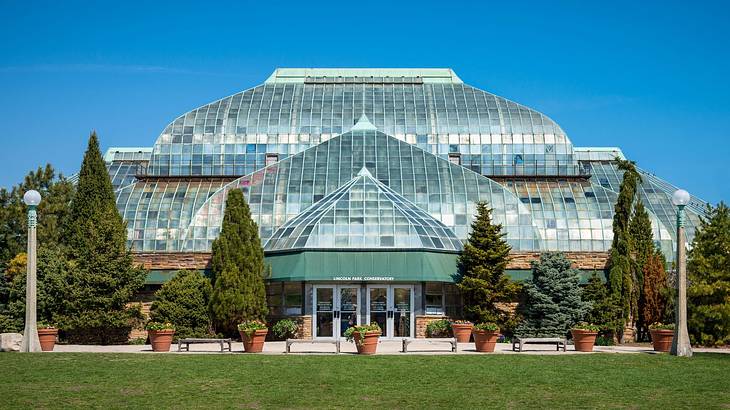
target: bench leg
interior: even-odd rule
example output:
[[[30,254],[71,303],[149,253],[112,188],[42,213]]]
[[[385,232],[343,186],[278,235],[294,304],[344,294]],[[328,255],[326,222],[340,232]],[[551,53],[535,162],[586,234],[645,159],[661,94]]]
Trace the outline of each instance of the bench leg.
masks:
[[[340,342],[338,339],[336,342],[336,354],[339,354],[340,352]]]
[[[286,346],[285,350],[287,352],[285,353],[290,353],[290,345],[287,341]]]

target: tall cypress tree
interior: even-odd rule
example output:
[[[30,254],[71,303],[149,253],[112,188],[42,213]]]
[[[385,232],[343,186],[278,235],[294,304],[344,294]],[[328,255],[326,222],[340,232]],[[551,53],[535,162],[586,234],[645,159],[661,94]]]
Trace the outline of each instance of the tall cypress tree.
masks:
[[[67,281],[68,286],[64,310],[60,324],[71,341],[107,344],[126,342],[129,331],[140,317],[139,309],[134,309],[127,306],[133,295],[144,283],[146,273],[143,269],[133,266],[133,258],[126,244],[126,224],[117,210],[111,182],[100,151],[96,133],[91,133],[80,172],[77,190],[70,205],[70,217],[65,227],[66,250],[70,263]]]
[[[695,234],[692,248],[690,252],[687,265],[689,285],[687,292],[688,300],[688,324],[690,336],[693,343],[708,345],[730,345],[730,208],[721,202],[717,207],[708,206],[707,219],[703,219]]]
[[[637,338],[641,339],[648,334],[648,330],[647,326],[652,323],[647,323],[643,314],[644,310],[643,308],[645,300],[644,296],[644,272],[647,261],[655,255],[655,247],[651,223],[648,212],[641,201],[637,201],[629,225],[629,236],[632,261],[632,275],[631,316],[635,319],[638,332]],[[652,269],[657,269],[656,260],[652,259]]]
[[[642,293],[641,318],[646,331],[648,326],[657,322],[673,322],[674,320],[669,308],[671,304],[672,293],[669,287],[666,269],[666,262],[664,256],[658,249],[654,249],[647,258],[643,266],[644,278]]]
[[[265,320],[268,311],[264,280],[266,269],[263,252],[256,223],[252,220],[249,207],[241,191],[236,189],[228,192],[225,211],[220,236],[213,242],[212,270],[214,281],[210,305],[213,322],[217,332],[232,335],[236,334],[238,323],[245,320]]]
[[[467,242],[458,260],[460,279],[458,286],[461,291],[463,298],[464,317],[474,322],[497,322],[503,330],[509,330],[514,327],[514,315],[498,307],[499,304],[513,301],[519,291],[519,286],[508,278],[504,272],[508,262],[509,253],[511,248],[504,239],[505,234],[501,232],[502,226],[491,222],[491,209],[484,203],[478,203],[477,208],[477,216],[471,226],[471,231]]]
[[[608,263],[608,281],[612,296],[619,301],[622,310],[621,325],[616,331],[622,335],[623,327],[628,321],[631,315],[631,303],[633,283],[632,273],[631,244],[629,232],[629,225],[638,185],[641,179],[634,162],[616,158],[615,160],[618,164],[618,168],[624,172],[616,205],[613,222],[613,240]]]

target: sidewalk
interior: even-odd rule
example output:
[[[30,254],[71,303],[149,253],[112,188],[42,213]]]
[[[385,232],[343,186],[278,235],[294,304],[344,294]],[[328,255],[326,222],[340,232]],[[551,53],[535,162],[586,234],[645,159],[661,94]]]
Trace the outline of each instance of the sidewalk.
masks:
[[[485,354],[476,352],[473,343],[459,344],[456,354],[451,352],[449,344],[429,344],[416,341],[410,344],[408,348],[408,353],[401,353],[401,341],[382,340],[379,344],[377,354],[404,355],[424,354],[428,355],[477,354]],[[153,353],[150,345],[114,345],[110,346],[88,345],[63,345],[57,344],[53,352],[132,353]],[[521,353],[513,352],[511,344],[498,343],[493,354],[551,355],[580,354],[592,354],[576,352],[572,345],[568,345],[566,352],[556,351],[554,346],[542,345],[527,345]],[[334,354],[335,350],[334,344],[316,344],[303,343],[293,345],[290,354]],[[594,347],[594,353],[647,353],[654,354],[650,344],[635,346],[598,346]],[[190,345],[190,352],[177,352],[177,344],[172,344],[169,354],[231,354],[227,352],[221,353],[219,344],[200,344]],[[265,342],[263,354],[285,354],[285,342]],[[353,343],[342,341],[341,346],[341,353],[346,354],[357,353]],[[700,348],[695,348],[693,352],[706,352],[730,354],[730,349]],[[233,342],[232,346],[233,354],[244,352],[241,342]]]

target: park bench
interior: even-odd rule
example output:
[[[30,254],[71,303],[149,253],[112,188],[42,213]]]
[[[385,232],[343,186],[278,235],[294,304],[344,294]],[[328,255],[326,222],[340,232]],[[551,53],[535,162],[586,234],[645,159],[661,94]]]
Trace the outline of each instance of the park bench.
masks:
[[[407,354],[408,345],[415,342],[430,344],[443,343],[447,343],[451,344],[451,351],[455,353],[457,350],[457,342],[456,338],[403,338],[402,341],[402,352]]]
[[[228,338],[224,339],[212,338],[186,338],[178,340],[178,352],[185,351],[190,352],[190,344],[199,344],[216,343],[220,344],[221,352],[227,351],[231,352],[231,343],[232,339]],[[223,346],[227,343],[227,348]]]
[[[291,353],[291,344],[334,344],[336,349],[336,353],[340,353],[340,343],[341,343],[339,339],[286,339],[286,348],[285,353]]]
[[[512,350],[521,352],[524,344],[555,344],[557,352],[561,350],[566,351],[567,340],[562,337],[515,337],[512,343]]]

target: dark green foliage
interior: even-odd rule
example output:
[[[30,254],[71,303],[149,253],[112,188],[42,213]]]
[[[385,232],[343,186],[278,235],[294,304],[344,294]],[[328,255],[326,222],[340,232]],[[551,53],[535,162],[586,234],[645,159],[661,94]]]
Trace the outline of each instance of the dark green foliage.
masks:
[[[38,216],[37,239],[39,244],[51,246],[57,246],[61,241],[62,234],[61,225],[68,215],[69,210],[68,206],[73,195],[74,186],[61,175],[57,175],[52,166],[48,164],[43,168],[39,167],[36,171],[29,172],[25,177],[23,182],[15,186],[10,191],[0,188],[0,272],[4,271],[9,261],[18,254],[26,251],[27,231],[27,207],[23,201],[23,195],[29,190],[34,189],[40,192],[42,200],[37,209]]]
[[[708,206],[707,219],[703,219],[695,234],[692,249],[689,253],[688,268],[689,285],[688,290],[688,320],[690,336],[693,343],[705,345],[725,345],[730,344],[730,208],[722,202],[716,207]]]
[[[644,290],[644,271],[648,260],[656,255],[652,227],[648,212],[641,201],[637,201],[629,226],[629,233],[630,247],[632,254],[632,273],[631,316],[635,320],[638,333],[636,338],[645,340],[648,335],[647,322],[643,315],[645,302],[643,290]],[[656,263],[652,267],[652,269],[657,269]]]
[[[257,226],[251,218],[249,207],[240,190],[235,189],[228,192],[225,211],[220,236],[213,243],[212,267],[214,282],[210,306],[214,325],[217,332],[229,335],[237,335],[237,324],[246,321],[255,320],[264,321],[268,311],[266,300],[264,277],[267,272]]]
[[[591,303],[591,307],[584,319],[586,322],[597,325],[601,328],[601,333],[612,337],[615,331],[620,325],[620,317],[621,309],[617,299],[613,298],[609,291],[606,284],[601,278],[598,273],[594,272],[588,283],[583,289],[581,297],[582,300]]]
[[[526,281],[524,286],[525,298],[519,309],[524,313],[524,319],[515,331],[516,335],[541,337],[566,335],[573,325],[583,320],[591,307],[589,302],[581,300],[581,290],[579,284],[579,270],[571,268],[571,262],[561,253],[542,253],[539,261],[532,261],[532,278]]]
[[[172,279],[164,284],[156,293],[150,312],[150,321],[173,324],[176,330],[175,338],[199,337],[210,337],[212,333],[211,323],[208,306],[212,290],[209,279],[199,272],[181,270]]]
[[[38,250],[37,261],[37,321],[49,324],[56,324],[58,315],[61,310],[65,291],[66,260],[62,252],[56,247],[41,246]],[[0,332],[19,332],[23,330],[25,317],[26,271],[24,267],[21,272],[13,275],[8,288],[8,302],[4,310],[0,310]]]
[[[100,152],[96,135],[92,133],[83,161],[76,193],[71,203],[70,217],[65,225],[66,250],[70,263],[67,278],[68,285],[63,314],[59,319],[59,324],[70,341],[82,343],[125,343],[130,329],[135,325],[141,316],[139,309],[126,306],[136,291],[143,285],[146,273],[143,269],[134,267],[132,256],[126,245],[126,225],[117,210],[110,180]]]
[[[296,322],[291,319],[282,319],[277,321],[272,328],[273,335],[279,340],[285,340],[291,338],[295,338],[297,334],[299,328]]]
[[[514,328],[515,322],[514,314],[497,306],[503,303],[512,302],[516,297],[519,291],[519,285],[509,279],[504,271],[508,262],[509,253],[511,248],[503,238],[502,226],[491,222],[491,209],[484,203],[478,203],[477,208],[477,215],[471,226],[469,238],[458,261],[458,267],[460,276],[458,286],[462,294],[463,300],[464,318],[474,323],[485,322],[496,322],[505,333]]]
[[[632,312],[632,298],[634,294],[634,286],[632,252],[629,226],[638,185],[641,179],[634,162],[616,158],[615,160],[618,164],[618,168],[624,172],[617,202],[615,208],[613,223],[613,239],[608,266],[608,280],[611,296],[617,300],[621,307],[621,323],[616,331],[623,332],[623,326],[628,323]]]
[[[426,333],[427,337],[437,338],[450,337],[452,334],[452,330],[451,325],[449,320],[445,319],[440,319],[429,322],[426,327]]]

